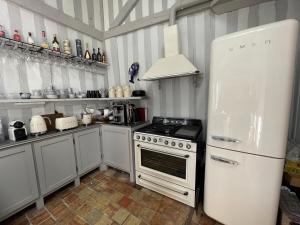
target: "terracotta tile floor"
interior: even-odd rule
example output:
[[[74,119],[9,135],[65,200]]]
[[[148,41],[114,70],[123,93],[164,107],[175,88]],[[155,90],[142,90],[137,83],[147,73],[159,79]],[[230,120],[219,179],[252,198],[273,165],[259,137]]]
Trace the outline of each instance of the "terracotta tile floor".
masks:
[[[37,211],[33,205],[0,224],[7,225],[51,225],[55,224],[64,225],[116,225],[120,224],[127,225],[186,225],[190,224],[195,225],[219,225],[204,215],[203,214],[200,207],[197,213],[191,208],[176,201],[144,188],[136,187],[129,183],[129,177],[126,173],[122,173],[112,169],[108,169],[107,171],[103,172],[96,170],[85,176],[81,180],[81,186],[75,187],[71,184],[59,190],[45,199],[45,208]]]

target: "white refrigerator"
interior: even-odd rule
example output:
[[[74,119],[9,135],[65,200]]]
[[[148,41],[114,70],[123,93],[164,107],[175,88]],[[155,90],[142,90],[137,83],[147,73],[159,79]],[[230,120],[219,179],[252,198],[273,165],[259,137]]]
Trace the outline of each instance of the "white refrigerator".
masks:
[[[257,27],[216,38],[212,43],[211,66],[211,73],[209,91],[207,144],[204,199],[204,210],[207,215],[226,225],[275,225],[278,207],[288,132],[289,118],[293,85],[298,33],[298,22],[294,20],[287,20]]]

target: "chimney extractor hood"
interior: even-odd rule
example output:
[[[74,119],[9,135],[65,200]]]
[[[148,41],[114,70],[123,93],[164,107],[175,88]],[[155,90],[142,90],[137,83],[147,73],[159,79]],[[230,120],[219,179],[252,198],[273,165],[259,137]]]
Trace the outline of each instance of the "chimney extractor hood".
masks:
[[[183,54],[179,54],[178,30],[177,25],[172,25],[164,28],[164,35],[165,53],[165,57],[158,59],[155,63],[143,76],[140,80],[152,80],[168,78],[175,77],[191,75],[199,74],[198,70]]]

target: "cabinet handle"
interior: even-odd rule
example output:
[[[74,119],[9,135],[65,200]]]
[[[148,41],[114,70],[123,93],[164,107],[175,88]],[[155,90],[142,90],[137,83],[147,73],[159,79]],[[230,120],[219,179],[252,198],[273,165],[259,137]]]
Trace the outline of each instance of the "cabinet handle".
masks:
[[[223,136],[216,136],[214,135],[210,137],[212,138],[212,139],[217,141],[221,141],[233,143],[240,143],[241,141],[237,139]]]
[[[239,164],[237,161],[232,160],[217,156],[213,155],[211,155],[211,159],[215,161],[218,161],[219,162],[228,164],[233,165],[235,166]]]

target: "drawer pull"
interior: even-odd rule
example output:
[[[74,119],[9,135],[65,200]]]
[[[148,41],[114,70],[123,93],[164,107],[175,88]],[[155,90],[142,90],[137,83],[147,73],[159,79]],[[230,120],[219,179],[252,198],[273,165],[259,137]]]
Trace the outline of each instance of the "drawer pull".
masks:
[[[156,185],[170,190],[176,192],[185,196],[188,196],[189,193],[187,192],[181,192],[181,191],[169,188],[157,183],[144,178],[143,179],[141,175],[138,175],[138,178],[142,180],[144,180],[148,182],[152,183]]]

